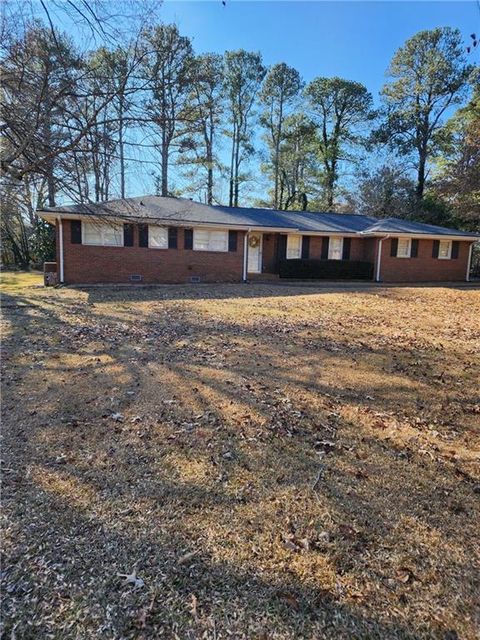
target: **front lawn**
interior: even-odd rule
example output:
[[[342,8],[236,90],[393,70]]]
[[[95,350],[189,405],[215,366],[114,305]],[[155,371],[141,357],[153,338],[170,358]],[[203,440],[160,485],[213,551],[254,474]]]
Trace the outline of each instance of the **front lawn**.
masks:
[[[428,638],[472,640],[479,634],[480,498],[480,291],[449,288],[377,288],[341,291],[312,287],[245,285],[159,287],[150,289],[43,289],[9,281],[3,292],[3,544],[2,601],[3,637],[20,639],[223,638],[291,639],[296,638]]]

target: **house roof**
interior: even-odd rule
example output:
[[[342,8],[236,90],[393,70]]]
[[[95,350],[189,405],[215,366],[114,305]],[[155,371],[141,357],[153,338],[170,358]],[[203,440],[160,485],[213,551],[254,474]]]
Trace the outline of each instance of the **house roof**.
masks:
[[[37,212],[42,217],[52,222],[57,215],[72,217],[78,216],[109,217],[142,221],[156,221],[163,224],[174,223],[178,225],[213,225],[240,228],[292,231],[311,233],[379,235],[386,234],[406,234],[443,236],[480,237],[479,235],[437,226],[391,218],[381,220],[363,215],[320,212],[281,211],[262,208],[236,208],[214,205],[208,205],[181,198],[153,196],[143,196],[134,198],[120,199],[102,203],[93,203],[47,208]]]
[[[374,224],[368,228],[368,233],[392,233],[397,234],[401,233],[414,234],[457,236],[478,236],[478,234],[474,234],[450,228],[443,227],[435,225],[421,223],[395,218],[380,219]]]

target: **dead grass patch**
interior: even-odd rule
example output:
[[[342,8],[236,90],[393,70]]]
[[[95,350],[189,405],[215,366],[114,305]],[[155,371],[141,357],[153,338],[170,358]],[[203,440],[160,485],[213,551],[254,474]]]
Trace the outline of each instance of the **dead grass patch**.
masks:
[[[3,632],[5,638],[406,638],[476,639],[480,630],[479,609],[480,396],[479,392],[480,292],[450,288],[375,289],[346,291],[261,285],[160,287],[152,289],[38,289],[23,282],[11,281],[3,294],[3,533]],[[145,583],[137,588],[118,575],[134,573]]]

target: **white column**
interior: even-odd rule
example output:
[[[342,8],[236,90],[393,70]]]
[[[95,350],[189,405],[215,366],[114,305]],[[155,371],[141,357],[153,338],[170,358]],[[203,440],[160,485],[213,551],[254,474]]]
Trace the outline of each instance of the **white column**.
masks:
[[[242,278],[243,282],[247,282],[248,257],[248,231],[246,231],[244,235],[243,259],[243,271]]]
[[[64,260],[63,237],[63,226],[61,217],[58,217],[57,219],[59,226],[59,275],[60,283],[63,284],[64,282]]]
[[[469,282],[470,280],[471,258],[472,260],[473,245],[473,241],[470,245],[469,249],[469,253],[468,257],[466,275],[466,281]]]
[[[380,238],[378,245],[377,261],[375,281],[378,282],[380,281],[381,258],[383,238]]]

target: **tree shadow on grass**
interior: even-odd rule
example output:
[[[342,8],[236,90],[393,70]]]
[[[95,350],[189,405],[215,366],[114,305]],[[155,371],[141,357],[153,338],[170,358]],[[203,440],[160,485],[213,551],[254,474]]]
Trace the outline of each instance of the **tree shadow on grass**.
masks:
[[[147,301],[184,300],[210,299],[215,300],[243,298],[247,299],[304,296],[338,293],[363,294],[393,297],[397,294],[401,295],[403,289],[415,289],[445,288],[461,291],[479,289],[480,285],[475,285],[468,283],[418,283],[382,284],[370,282],[284,282],[280,281],[275,283],[244,283],[238,284],[218,283],[214,284],[156,285],[142,287],[117,285],[83,286],[79,285],[74,288],[88,295],[89,304],[119,301]]]
[[[281,334],[272,345],[271,336],[246,331],[234,364],[214,361],[219,345],[182,347],[177,344],[186,334],[201,344],[212,332],[193,318],[179,317],[172,331],[167,319],[122,328],[105,313],[67,320],[56,311],[25,300],[20,312],[12,313],[12,334],[7,340],[7,355],[15,358],[15,346],[35,361],[17,361],[15,376],[29,386],[29,401],[19,405],[15,380],[7,380],[6,402],[13,408],[5,429],[7,465],[4,502],[12,531],[4,575],[7,597],[4,602],[5,637],[16,627],[17,637],[159,637],[222,637],[228,628],[235,637],[297,637],[374,638],[455,637],[447,618],[420,623],[423,600],[434,571],[445,571],[445,588],[433,596],[433,605],[447,607],[450,617],[470,614],[477,585],[464,559],[474,552],[472,531],[476,506],[465,485],[447,469],[439,479],[437,462],[373,437],[359,424],[337,416],[345,403],[369,407],[369,401],[351,395],[340,379],[335,386],[309,377],[304,383],[298,373],[280,364],[285,355]],[[335,437],[332,453],[321,458],[327,472],[317,492],[311,488],[319,465],[316,441]],[[145,587],[136,591],[120,585],[117,572],[130,572],[136,562]],[[326,529],[329,537],[324,548],[298,546],[298,539]],[[252,373],[252,344],[260,353],[268,350],[271,367]],[[218,335],[230,343],[240,336],[234,322],[216,323]],[[287,386],[307,394],[300,409],[285,396]],[[447,564],[427,545],[427,528],[443,555],[452,554]],[[349,362],[352,354],[323,352],[323,358]],[[387,391],[378,395],[379,410],[391,409]],[[52,338],[57,364],[43,353]],[[456,587],[465,603],[447,602]],[[228,418],[230,404],[235,403],[239,423]],[[111,418],[113,409],[124,412],[123,423]],[[290,545],[282,549],[284,532],[291,534]],[[142,344],[141,335],[153,336],[154,342]],[[66,364],[73,352],[81,364]],[[197,552],[189,561],[179,561],[189,551]],[[109,394],[120,397],[120,405],[110,403]],[[95,361],[108,348],[108,361]],[[100,402],[81,404],[96,394]],[[110,324],[117,334],[114,340],[107,330]],[[455,534],[455,545],[448,547],[448,538]],[[42,376],[42,384],[34,386],[35,376]],[[408,384],[399,396],[412,393]],[[40,625],[29,627],[30,617]],[[356,457],[367,449],[369,457]]]

